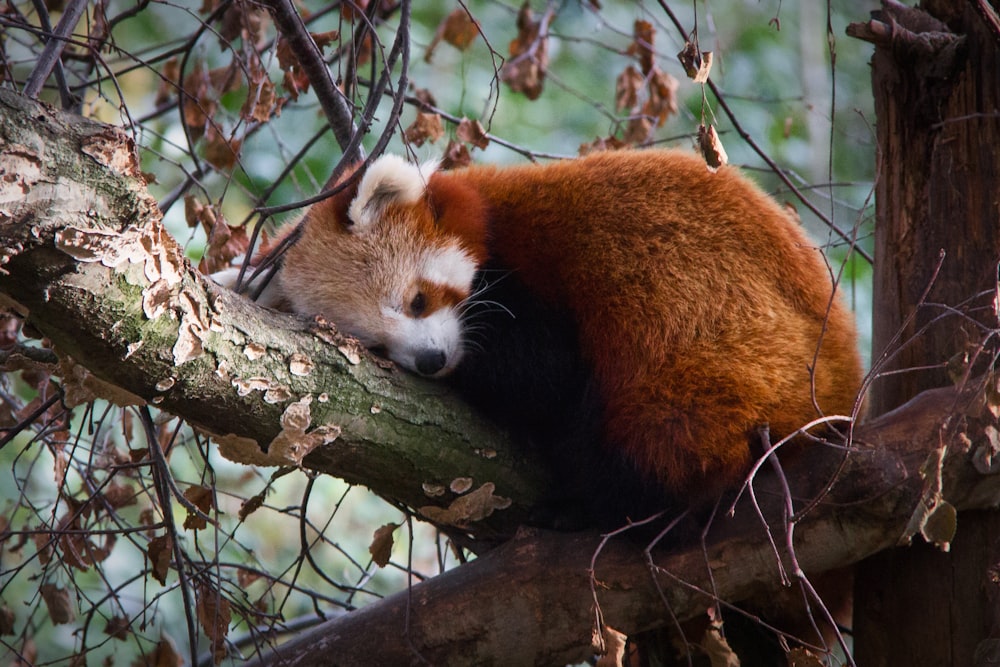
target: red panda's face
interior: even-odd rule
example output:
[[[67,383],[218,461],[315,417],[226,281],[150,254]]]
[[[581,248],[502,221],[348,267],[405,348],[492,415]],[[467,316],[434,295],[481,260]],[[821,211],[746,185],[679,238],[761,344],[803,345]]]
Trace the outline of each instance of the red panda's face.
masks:
[[[450,373],[461,359],[463,348],[461,309],[470,295],[475,272],[482,259],[478,247],[444,226],[426,194],[426,186],[432,169],[415,167],[394,156],[386,156],[374,162],[362,178],[348,207],[319,205],[309,212],[302,238],[289,250],[279,277],[282,293],[295,311],[304,314],[322,314],[344,332],[356,337],[366,346],[383,352],[401,366],[426,376],[436,377]]]

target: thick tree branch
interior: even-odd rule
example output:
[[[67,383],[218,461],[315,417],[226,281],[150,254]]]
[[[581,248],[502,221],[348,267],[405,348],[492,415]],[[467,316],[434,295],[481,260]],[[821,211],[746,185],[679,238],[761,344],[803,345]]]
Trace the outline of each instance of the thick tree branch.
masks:
[[[471,526],[480,538],[510,535],[542,492],[541,466],[513,454],[508,440],[448,393],[446,387],[379,366],[356,342],[340,336],[329,326],[267,311],[210,283],[193,270],[162,226],[156,204],[145,190],[130,138],[113,128],[61,113],[6,90],[0,94],[0,289],[58,349],[105,383],[96,393],[119,402],[148,402],[178,415],[216,436],[228,456],[263,465],[292,464],[309,450],[306,466],[367,486],[387,499],[415,508],[459,502],[454,513],[436,517],[443,523],[471,523],[496,508],[489,522]],[[472,481],[470,494],[448,490],[455,479]],[[89,380],[83,396],[95,389]]]
[[[600,535],[527,532],[473,562],[358,611],[323,624],[289,642],[263,653],[257,665],[294,664],[300,667],[324,665],[335,654],[340,665],[421,664],[479,665],[503,655],[509,665],[577,663],[593,653],[599,611],[605,625],[630,635],[674,616],[682,620],[702,615],[713,604],[712,589],[721,600],[741,600],[781,586],[776,557],[749,502],[742,501],[732,519],[717,518],[705,552],[699,544],[673,553],[653,553],[653,568],[633,541],[617,537],[602,548]],[[905,406],[858,431],[853,448],[830,495],[796,525],[795,556],[805,571],[814,573],[844,566],[904,541],[928,509],[954,507],[963,510],[995,507],[1000,500],[1000,476],[972,463],[992,449],[995,419],[985,407],[982,383],[961,392],[951,388],[926,392]],[[789,481],[821,480],[840,467],[842,452],[830,449],[815,452],[785,469]],[[780,488],[774,477],[757,479],[756,496],[769,500],[763,509],[780,537]],[[591,559],[597,552],[593,582],[590,577]],[[938,477],[932,463],[943,461]],[[787,570],[789,555],[780,549]]]

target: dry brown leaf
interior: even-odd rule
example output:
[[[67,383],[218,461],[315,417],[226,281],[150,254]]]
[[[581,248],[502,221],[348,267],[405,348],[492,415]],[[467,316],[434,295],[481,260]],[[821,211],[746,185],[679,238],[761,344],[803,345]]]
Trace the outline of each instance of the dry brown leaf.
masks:
[[[627,641],[626,635],[608,626],[602,626],[602,635],[603,653],[596,663],[596,667],[622,667],[624,663],[624,659]]]
[[[442,158],[440,166],[441,170],[447,170],[469,166],[472,162],[471,155],[467,147],[463,143],[452,140],[449,143]]]
[[[427,48],[424,57],[425,62],[431,62],[434,50],[442,40],[461,51],[467,50],[479,35],[479,25],[466,9],[460,7],[454,10],[439,24],[435,34]]]
[[[422,104],[431,107],[437,107],[436,99],[432,92],[425,88],[414,88],[412,94],[415,99]]]
[[[380,567],[385,567],[391,557],[391,552],[394,542],[393,532],[399,527],[399,524],[393,523],[388,523],[375,530],[373,536],[373,540],[369,547],[369,551],[375,563]]]
[[[615,102],[616,110],[621,111],[625,109],[632,109],[637,106],[640,92],[645,82],[645,77],[632,65],[628,65],[624,71],[616,78],[616,87]]]
[[[197,140],[203,136],[218,106],[218,102],[211,91],[208,76],[200,63],[196,63],[192,70],[184,79],[181,94],[183,112],[182,116],[192,140]]]
[[[544,15],[542,20],[535,20],[529,2],[525,2],[518,13],[517,20],[518,35],[510,44],[510,56],[503,68],[501,78],[513,91],[523,93],[530,100],[537,99],[541,94],[548,63],[547,49],[548,45],[547,34],[542,34],[543,22],[548,19],[549,14]]]
[[[262,46],[267,37],[266,29],[269,19],[267,11],[263,6],[255,3],[242,0],[237,2],[230,3],[223,15],[220,30],[221,37],[227,42],[232,42],[239,38],[245,42],[258,48]]]
[[[692,40],[687,40],[682,49],[677,55],[679,61],[689,78],[694,79],[698,74],[700,67],[700,54],[696,44]]]
[[[196,611],[199,622],[206,636],[210,640],[215,664],[220,664],[226,656],[226,640],[231,620],[231,613],[229,601],[224,598],[218,590],[206,584],[198,585],[197,594]]]
[[[12,610],[4,603],[0,608],[0,636],[10,635],[14,634],[15,616]]]
[[[265,495],[266,491],[261,491],[261,492],[245,500],[242,504],[238,512],[238,516],[241,522],[246,520],[247,517],[258,509],[263,505]]]
[[[629,119],[625,132],[622,139],[626,144],[643,145],[652,139],[655,128],[655,124],[650,116],[644,115],[636,115]]]
[[[655,66],[649,78],[649,98],[644,110],[647,114],[657,119],[657,126],[661,128],[669,116],[678,113],[677,93],[679,86],[679,80]]]
[[[164,63],[160,75],[160,80],[158,85],[154,105],[159,106],[165,104],[175,97],[180,79],[180,67],[178,58],[174,57]]]
[[[710,171],[715,172],[722,166],[728,162],[728,157],[715,129],[712,125],[706,126],[702,124],[698,129],[698,147],[705,160]]]
[[[133,487],[128,484],[120,484],[115,481],[106,486],[103,492],[104,498],[112,508],[117,509],[135,505],[137,502],[137,496]]]
[[[721,631],[722,627],[721,621],[715,620],[713,614],[709,614],[712,619],[701,640],[701,647],[709,657],[711,667],[740,667],[740,660],[728,643]]]
[[[643,20],[636,20],[634,24],[633,35],[633,41],[626,51],[629,55],[633,55],[639,62],[641,71],[645,75],[649,74],[654,64],[654,55],[653,47],[655,35],[655,31],[651,23]]]
[[[147,548],[147,554],[150,561],[151,571],[154,578],[162,585],[166,585],[166,578],[169,571],[170,563],[172,556],[173,542],[172,538],[168,533],[151,539]]]
[[[199,271],[206,275],[230,266],[234,258],[244,256],[249,246],[249,239],[245,226],[233,227],[229,226],[222,216],[218,216],[208,234],[208,245],[199,264]]]
[[[610,137],[598,138],[592,142],[585,144],[581,144],[578,150],[578,155],[583,156],[595,152],[606,150],[619,150],[627,147],[629,145],[614,136],[608,136]]]
[[[314,41],[319,48],[321,52],[325,49],[325,47],[339,40],[341,34],[336,30],[319,33],[310,33]]]
[[[234,138],[226,138],[218,130],[215,125],[211,125],[206,132],[206,140],[204,156],[209,163],[220,170],[226,171],[231,170],[235,165],[242,146],[242,140]]]
[[[183,496],[203,513],[207,515],[211,511],[213,503],[213,494],[211,489],[200,486],[191,486],[184,491]],[[186,529],[198,530],[205,528],[207,524],[206,520],[193,512],[189,511],[182,526]]]
[[[427,141],[434,143],[444,135],[443,125],[439,114],[418,111],[414,122],[405,130],[404,135],[405,141],[418,147],[423,145]]]
[[[38,653],[37,645],[31,637],[27,637],[18,652],[20,656],[12,660],[9,667],[33,667],[37,661]]]
[[[68,589],[62,588],[50,583],[45,583],[40,586],[39,591],[44,601],[50,617],[54,625],[65,624],[71,622],[75,619],[75,612],[70,598]]]
[[[268,121],[274,116],[279,116],[284,103],[285,99],[277,95],[275,87],[267,73],[260,64],[256,64],[250,69],[247,97],[241,110],[241,117],[246,121],[264,123]]]
[[[463,117],[456,130],[456,137],[463,142],[469,143],[483,151],[489,144],[489,139],[485,130],[481,123],[477,120],[474,121],[467,118]]]
[[[125,618],[117,616],[113,616],[107,620],[103,633],[111,637],[123,641],[127,640],[130,627],[129,621]]]
[[[796,647],[789,650],[786,656],[788,667],[823,667],[826,663],[816,654],[803,647]]]
[[[162,634],[160,640],[152,652],[138,658],[132,663],[133,667],[182,667],[184,662],[180,655],[178,654],[173,642],[167,635]]]
[[[237,571],[237,578],[240,588],[245,590],[249,586],[262,577],[259,573],[243,568],[239,568]]]

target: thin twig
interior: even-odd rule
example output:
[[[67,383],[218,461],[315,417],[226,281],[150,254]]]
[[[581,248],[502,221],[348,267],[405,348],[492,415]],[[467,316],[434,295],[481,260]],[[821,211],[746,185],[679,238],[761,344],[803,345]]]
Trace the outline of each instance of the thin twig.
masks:
[[[47,42],[41,54],[22,91],[24,95],[30,98],[37,98],[43,87],[45,82],[59,62],[63,51],[67,45],[67,40],[89,4],[89,0],[72,0],[66,8],[59,22]]]
[[[311,84],[329,122],[339,145],[344,151],[344,159],[349,163],[359,162],[364,156],[359,142],[354,142],[353,150],[348,150],[359,131],[353,120],[353,113],[347,101],[333,80],[318,47],[306,28],[301,17],[290,0],[267,0],[266,4],[271,10],[277,26],[289,43]]]

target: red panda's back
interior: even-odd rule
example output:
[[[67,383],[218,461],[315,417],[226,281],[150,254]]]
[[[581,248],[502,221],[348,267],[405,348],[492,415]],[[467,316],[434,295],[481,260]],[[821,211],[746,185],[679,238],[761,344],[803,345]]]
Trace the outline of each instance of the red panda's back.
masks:
[[[510,271],[543,301],[571,312],[584,359],[592,366],[603,399],[608,445],[622,449],[643,470],[674,492],[711,492],[737,483],[750,463],[749,441],[760,424],[768,423],[774,436],[784,436],[818,416],[812,397],[826,414],[850,414],[861,375],[851,317],[832,293],[831,279],[821,254],[785,211],[733,168],[710,174],[699,157],[675,151],[606,152],[573,161],[502,169],[473,168],[453,174],[481,192],[488,210],[491,252],[496,263]]]

